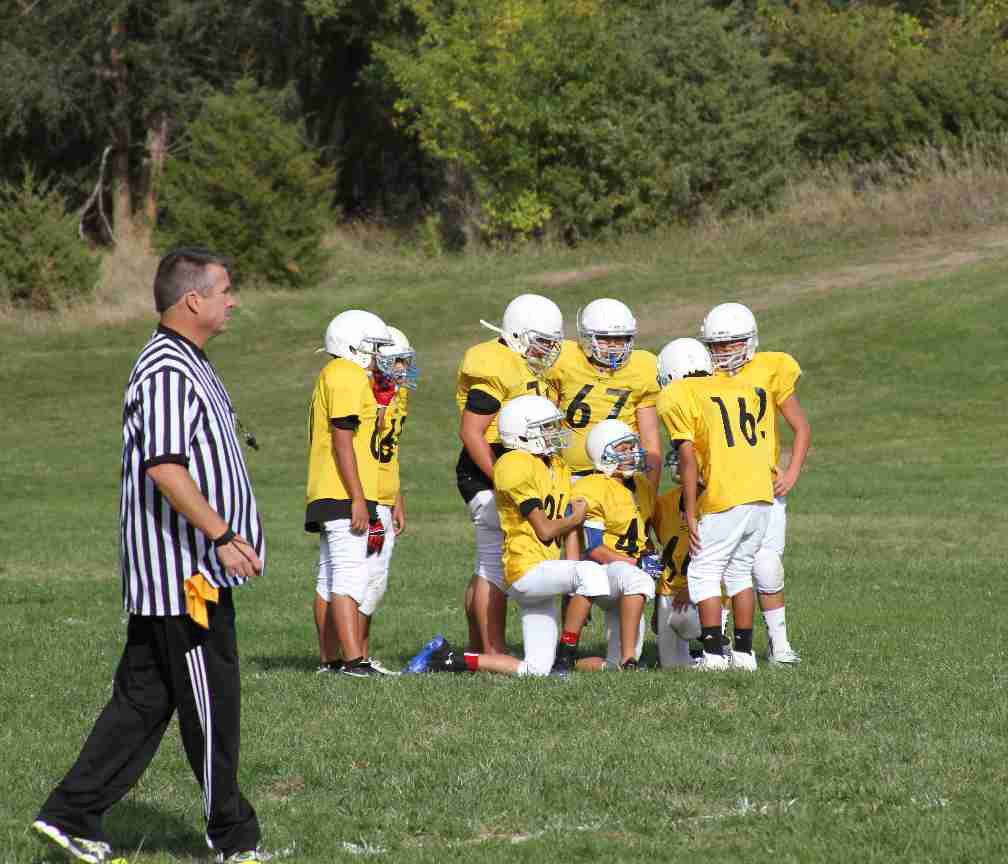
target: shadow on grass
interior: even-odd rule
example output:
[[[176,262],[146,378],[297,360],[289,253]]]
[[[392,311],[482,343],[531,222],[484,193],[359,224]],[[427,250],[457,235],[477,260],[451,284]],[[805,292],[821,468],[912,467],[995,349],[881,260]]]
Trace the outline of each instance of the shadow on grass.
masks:
[[[205,840],[199,828],[177,814],[165,811],[145,803],[126,799],[110,810],[105,819],[106,834],[117,853],[129,857],[140,851],[148,853],[164,852],[176,857],[205,859],[209,854]],[[199,807],[195,806],[194,813],[199,814]],[[194,794],[198,796],[198,789],[194,788]]]
[[[257,655],[243,654],[241,662],[245,669],[253,668],[265,672],[286,670],[308,672],[314,672],[320,663],[316,655],[307,650],[301,653],[282,655]]]

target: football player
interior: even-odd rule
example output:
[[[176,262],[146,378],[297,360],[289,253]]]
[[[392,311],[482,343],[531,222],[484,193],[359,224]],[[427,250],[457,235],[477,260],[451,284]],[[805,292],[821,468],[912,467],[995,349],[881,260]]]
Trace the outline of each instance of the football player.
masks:
[[[371,385],[380,348],[394,342],[387,327],[379,317],[363,310],[348,310],[334,317],[326,329],[324,351],[333,358],[322,369],[311,398],[307,423],[309,457],[305,530],[320,534],[320,559],[316,590],[315,611],[322,666],[352,677],[369,677],[381,674],[368,662],[359,627],[359,607],[365,601],[369,580],[368,553],[381,547],[381,524],[377,518],[379,457],[372,446],[378,427],[378,405]],[[345,661],[337,665],[337,645]]]
[[[805,461],[811,438],[810,426],[796,393],[796,385],[802,371],[792,355],[778,352],[757,352],[758,342],[757,324],[752,312],[744,304],[724,303],[712,308],[701,324],[701,339],[709,349],[717,376],[725,378],[757,395],[756,424],[761,436],[765,433],[772,443],[771,453],[774,499],[766,535],[755,557],[753,572],[759,602],[768,631],[771,664],[796,664],[801,659],[791,646],[788,636],[783,592],[784,572],[782,557],[785,546],[786,518],[786,496],[796,483]],[[794,432],[791,457],[786,470],[780,467],[780,442],[778,412]]]
[[[458,369],[456,399],[461,416],[460,433],[462,448],[456,468],[458,490],[466,503],[475,529],[476,557],[474,572],[466,591],[464,605],[469,627],[469,649],[486,653],[506,653],[505,633],[507,600],[502,563],[503,532],[496,508],[493,483],[494,465],[504,449],[499,436],[497,418],[503,404],[520,395],[546,393],[545,375],[558,357],[563,336],[563,317],[557,305],[547,298],[527,293],[511,300],[504,312],[501,328],[481,320],[482,324],[498,333],[497,337],[468,348]]]
[[[577,318],[578,342],[564,341],[558,360],[549,371],[548,378],[556,390],[557,403],[572,430],[572,443],[563,455],[577,478],[596,471],[586,451],[587,436],[595,424],[607,419],[618,419],[627,424],[641,440],[648,464],[647,477],[657,491],[661,466],[661,447],[657,413],[656,358],[652,353],[633,348],[638,324],[630,309],[617,299],[601,298],[589,303],[579,311]]]
[[[626,423],[613,419],[596,423],[587,436],[586,451],[596,470],[579,481],[576,487],[578,497],[587,501],[587,511],[583,529],[583,553],[586,558],[605,567],[610,589],[607,596],[595,598],[594,602],[605,610],[607,645],[606,668],[637,669],[644,636],[643,611],[646,602],[655,596],[654,578],[660,573],[660,560],[648,550],[648,525],[654,509],[655,495],[653,485],[645,480],[646,456],[637,437]],[[564,632],[558,650],[571,663],[574,658],[578,633]]]
[[[361,649],[373,667],[381,674],[394,674],[370,655],[369,635],[371,619],[387,590],[390,559],[398,536],[406,528],[406,514],[400,483],[399,444],[407,417],[409,393],[417,388],[418,374],[415,352],[402,330],[389,325],[388,330],[393,344],[379,348],[372,380],[372,389],[378,404],[378,422],[371,443],[372,453],[378,457],[378,490],[377,513],[381,526],[381,550],[369,556],[369,580],[364,599],[357,610]]]
[[[699,612],[703,653],[697,666],[704,669],[738,668],[753,671],[757,669],[752,649],[752,622],[755,600],[752,585],[752,565],[765,535],[774,494],[771,469],[772,439],[756,420],[762,398],[756,389],[738,384],[734,378],[716,375],[672,380],[660,392],[657,409],[672,442],[679,442],[679,464],[692,559],[687,574],[689,595]],[[734,622],[734,650],[725,658],[722,647],[721,584],[731,599]]]
[[[672,447],[665,460],[674,485],[657,498],[651,523],[662,548],[662,573],[657,585],[652,626],[656,634],[660,667],[693,666],[693,659],[690,653],[690,641],[700,639],[701,629],[697,607],[690,601],[687,578],[690,559],[688,524],[685,517],[683,495],[679,473],[677,447]],[[658,384],[663,388],[673,380],[713,375],[713,367],[709,353],[704,345],[695,339],[677,339],[667,344],[658,355]]]
[[[571,500],[571,473],[559,453],[569,441],[569,432],[557,407],[544,397],[529,393],[506,402],[497,416],[499,433],[505,452],[496,460],[493,473],[497,510],[505,536],[503,555],[503,580],[509,597],[517,603],[521,615],[524,655],[523,660],[503,653],[466,652],[460,657],[448,643],[442,643],[429,662],[430,671],[474,671],[478,669],[522,676],[547,676],[553,671],[559,633],[558,598],[565,594],[574,594],[564,620],[564,630],[580,630],[590,609],[590,598],[609,594],[609,584],[604,568],[591,561],[581,561],[576,529],[584,522],[586,506],[582,498]]]

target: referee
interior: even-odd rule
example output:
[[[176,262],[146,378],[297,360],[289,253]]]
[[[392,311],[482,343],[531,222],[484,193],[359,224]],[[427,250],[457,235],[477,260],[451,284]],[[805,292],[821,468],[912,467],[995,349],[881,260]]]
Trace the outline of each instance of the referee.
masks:
[[[112,860],[102,826],[103,814],[129,791],[149,764],[176,709],[185,752],[201,788],[207,840],[221,862],[259,862],[260,827],[254,810],[238,788],[240,685],[232,590],[263,570],[264,539],[258,510],[236,431],[236,417],[227,391],[203,350],[207,341],[225,329],[235,302],[226,259],[202,249],[186,248],[173,251],[160,261],[154,284],[154,299],[161,323],[136,360],[125,391],[120,516],[120,555],[124,605],[129,614],[124,651],[115,675],[113,692],[71,770],[46,800],[32,829],[72,859],[94,864]]]

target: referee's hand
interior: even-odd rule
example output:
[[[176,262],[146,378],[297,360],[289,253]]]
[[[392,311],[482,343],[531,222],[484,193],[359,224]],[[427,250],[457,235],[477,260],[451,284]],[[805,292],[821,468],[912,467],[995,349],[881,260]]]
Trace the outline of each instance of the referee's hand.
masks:
[[[261,573],[262,569],[262,564],[253,547],[240,535],[235,535],[232,540],[216,549],[217,556],[229,574],[236,575],[248,580]]]

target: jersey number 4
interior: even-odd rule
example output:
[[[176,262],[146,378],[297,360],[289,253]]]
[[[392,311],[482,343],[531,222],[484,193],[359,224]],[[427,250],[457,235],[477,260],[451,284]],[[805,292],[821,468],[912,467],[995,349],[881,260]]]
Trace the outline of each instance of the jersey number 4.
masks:
[[[739,420],[739,430],[744,440],[751,446],[755,446],[758,440],[757,433],[757,426],[764,416],[767,405],[767,394],[763,388],[754,388],[759,401],[758,415],[749,414],[744,396],[738,398]],[[711,396],[711,401],[715,403],[719,408],[723,424],[727,447],[734,447],[736,443],[732,428],[729,409],[722,398],[717,396]],[[765,438],[766,433],[760,430],[759,435]]]
[[[593,388],[593,384],[586,384],[579,391],[569,405],[566,412],[567,423],[573,428],[578,429],[588,426],[592,418],[591,406],[585,400]],[[606,394],[614,397],[615,401],[609,413],[605,419],[614,419],[618,418],[632,391],[624,388],[606,388]]]

